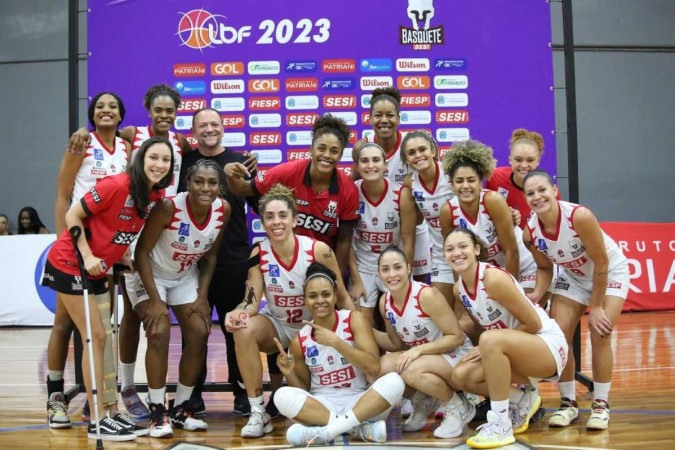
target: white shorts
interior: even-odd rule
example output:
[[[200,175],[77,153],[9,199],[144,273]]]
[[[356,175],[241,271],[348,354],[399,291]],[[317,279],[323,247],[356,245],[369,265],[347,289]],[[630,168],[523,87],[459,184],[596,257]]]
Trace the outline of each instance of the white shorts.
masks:
[[[308,394],[308,396],[322,403],[328,410],[333,412],[336,414],[344,414],[352,409],[357,402],[367,391],[358,392],[350,391],[343,389],[338,389],[335,395],[328,396],[324,394],[316,395]],[[378,415],[366,420],[366,422],[376,422],[380,420],[387,420],[392,408],[389,408]]]
[[[366,298],[361,298],[359,301],[359,306],[370,308],[375,308],[381,293],[388,292],[378,274],[359,273],[366,293]]]
[[[429,274],[431,270],[431,243],[427,221],[423,221],[422,223],[416,226],[415,246],[413,270],[412,272],[413,276]]]
[[[463,357],[470,351],[474,348],[473,344],[471,342],[465,334],[464,341],[461,346],[456,348],[451,352],[441,354],[449,363],[453,368],[457,366]]]
[[[544,340],[555,360],[557,370],[556,374],[544,380],[555,382],[558,380],[567,362],[568,350],[568,344],[560,327],[555,324],[555,327],[551,327],[536,334],[536,336]]]
[[[170,306],[193,303],[197,299],[198,293],[198,270],[188,270],[183,276],[177,279],[168,280],[160,278],[154,278],[155,284],[161,299]],[[127,294],[134,309],[140,303],[149,299],[146,289],[142,282],[138,272],[125,272],[124,274]]]
[[[536,284],[536,267],[534,273],[527,274],[523,273],[520,274],[518,281],[519,285],[524,289],[534,289]]]
[[[556,282],[551,293],[566,297],[578,303],[589,306],[591,297],[592,287],[592,280],[579,280],[571,276],[564,267],[559,267]],[[626,300],[629,287],[629,274],[627,264],[623,264],[609,272],[608,279],[605,295],[610,296],[615,296]]]
[[[430,279],[432,283],[436,282],[441,283],[454,284],[455,282],[452,270],[447,263],[443,254],[438,255],[434,251],[432,255],[431,274]]]
[[[269,319],[276,331],[279,337],[279,341],[286,350],[290,345],[291,341],[300,328],[295,328],[286,323],[281,321],[270,312],[269,308],[265,305],[259,310],[258,314],[262,315]],[[304,324],[299,324],[300,327],[304,326]]]

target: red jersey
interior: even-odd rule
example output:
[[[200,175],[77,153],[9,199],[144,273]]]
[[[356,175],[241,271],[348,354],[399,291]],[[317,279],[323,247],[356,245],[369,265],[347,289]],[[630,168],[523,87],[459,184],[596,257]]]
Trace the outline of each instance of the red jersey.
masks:
[[[312,188],[310,176],[310,168],[311,160],[299,160],[289,162],[276,166],[265,173],[264,178],[259,177],[255,178],[254,189],[259,195],[263,195],[272,188],[275,184],[280,183],[294,190],[298,212],[296,234],[310,237],[323,242],[335,249],[337,241],[338,228],[340,221],[350,221],[359,219],[359,197],[357,188],[351,178],[340,171],[335,170],[331,179],[329,189],[319,194]]]
[[[486,183],[486,188],[492,190],[496,191],[506,200],[509,207],[519,210],[521,214],[521,220],[518,226],[522,229],[524,228],[531,211],[526,201],[524,192],[522,188],[517,186],[513,179],[513,173],[510,166],[503,166],[495,169],[491,177]],[[560,200],[560,193],[558,192],[557,198]]]
[[[130,176],[126,173],[121,173],[101,180],[83,196],[80,202],[87,215],[83,222],[88,243],[93,255],[104,260],[108,268],[120,260],[126,250],[137,236],[147,219],[139,217],[135,206],[130,194]],[[67,274],[79,276],[80,272],[69,231],[66,229],[58,238],[50,250],[48,257],[49,262],[58,270]],[[151,192],[149,211],[154,202],[162,198],[165,190]],[[105,278],[105,273],[97,277],[90,278]]]

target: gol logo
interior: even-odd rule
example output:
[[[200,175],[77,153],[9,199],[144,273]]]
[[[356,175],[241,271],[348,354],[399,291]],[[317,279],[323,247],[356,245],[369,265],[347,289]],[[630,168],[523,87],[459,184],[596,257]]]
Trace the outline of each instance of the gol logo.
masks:
[[[211,71],[211,75],[217,76],[240,75],[244,73],[244,66],[243,62],[216,62],[211,64],[210,69]]]
[[[280,88],[280,84],[278,79],[253,79],[248,81],[248,87],[249,91],[254,93],[269,92],[279,92]]]
[[[427,76],[399,76],[397,79],[397,87],[400,89],[426,89],[430,88],[430,78]]]
[[[195,9],[183,14],[178,24],[178,29],[177,33],[183,44],[190,48],[200,50],[204,48],[211,47],[213,44],[210,33],[209,26],[213,29],[218,29],[218,22],[217,17],[225,17],[221,15],[215,15],[202,9]]]

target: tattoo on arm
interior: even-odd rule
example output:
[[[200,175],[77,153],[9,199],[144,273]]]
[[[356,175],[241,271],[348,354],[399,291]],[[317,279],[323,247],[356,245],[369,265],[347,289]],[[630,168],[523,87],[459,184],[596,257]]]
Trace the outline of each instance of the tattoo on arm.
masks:
[[[324,258],[329,259],[332,255],[332,251],[333,250],[329,249],[328,250],[324,255],[323,254]]]
[[[525,246],[528,248],[530,248],[534,242],[530,241],[524,240],[526,241],[523,241]]]
[[[608,275],[608,271],[602,271],[600,272],[595,272],[595,275],[598,276],[603,276]]]

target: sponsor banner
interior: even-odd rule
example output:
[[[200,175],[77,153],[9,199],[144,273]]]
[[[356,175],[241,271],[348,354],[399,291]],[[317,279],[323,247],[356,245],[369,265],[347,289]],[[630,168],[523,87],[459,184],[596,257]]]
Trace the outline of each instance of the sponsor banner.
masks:
[[[276,164],[281,163],[282,159],[282,154],[281,150],[277,149],[271,149],[267,150],[252,150],[251,153],[257,155],[258,160],[258,164]]]
[[[606,233],[615,240],[628,260],[630,285],[627,300],[624,305],[624,311],[640,311],[675,310],[675,223],[642,223],[604,222],[600,225]]]
[[[266,114],[250,114],[248,117],[249,126],[253,128],[277,128],[281,126],[281,114],[275,113],[268,113]]]

